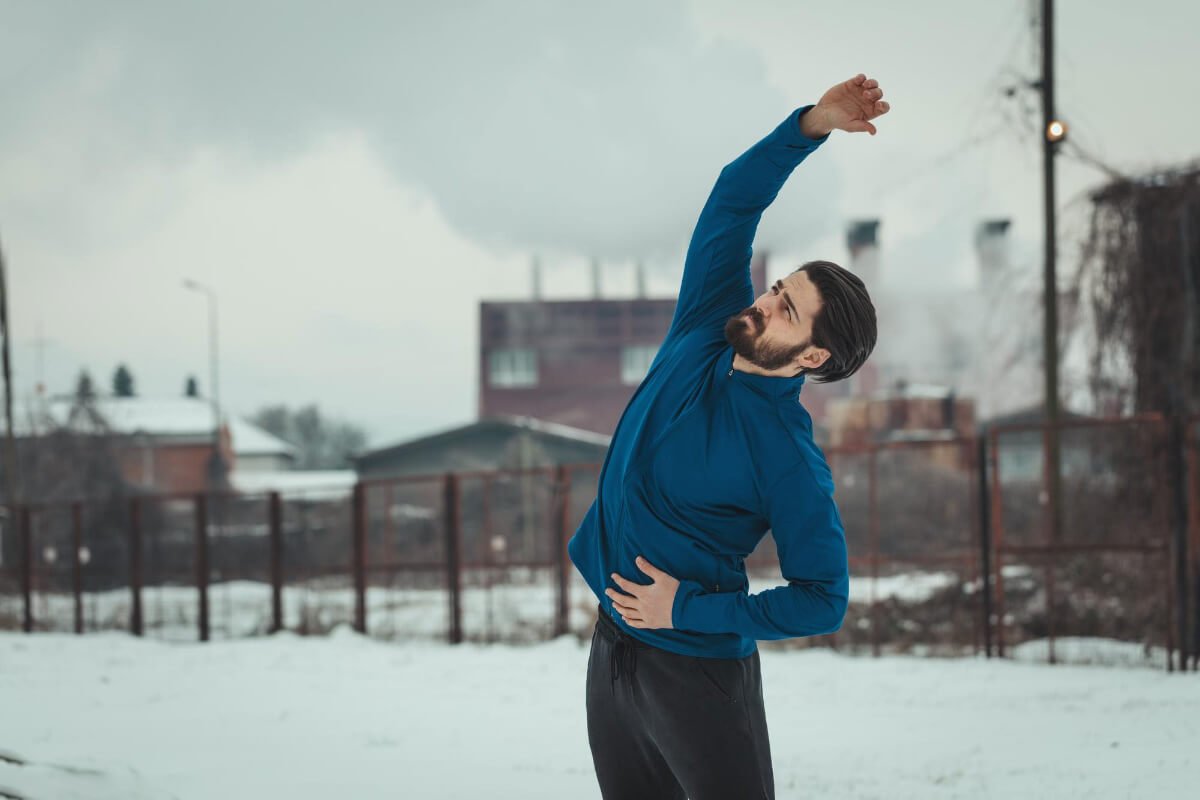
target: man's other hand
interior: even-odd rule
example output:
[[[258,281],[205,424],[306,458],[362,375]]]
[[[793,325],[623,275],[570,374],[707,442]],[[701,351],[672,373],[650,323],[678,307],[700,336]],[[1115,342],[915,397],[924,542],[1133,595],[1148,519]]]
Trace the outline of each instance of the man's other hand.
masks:
[[[672,613],[674,598],[680,582],[676,579],[651,564],[639,555],[636,560],[638,568],[652,579],[652,583],[648,585],[634,583],[615,573],[610,576],[627,594],[609,588],[605,591],[624,620],[629,626],[637,628],[672,628]]]
[[[820,98],[817,104],[802,115],[800,119],[801,133],[810,138],[818,138],[835,129],[851,132],[868,132],[873,136],[878,131],[871,121],[887,112],[891,105],[883,100],[883,91],[876,80],[860,73],[854,77],[832,87]]]

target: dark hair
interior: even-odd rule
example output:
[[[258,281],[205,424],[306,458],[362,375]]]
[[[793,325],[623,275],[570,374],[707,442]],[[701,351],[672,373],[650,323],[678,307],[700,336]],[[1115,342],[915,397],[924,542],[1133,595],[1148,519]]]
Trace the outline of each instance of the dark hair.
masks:
[[[829,383],[850,377],[863,365],[875,346],[877,334],[877,326],[875,309],[863,281],[851,272],[829,261],[815,260],[801,265],[794,272],[804,271],[816,287],[822,300],[822,308],[813,321],[811,344],[830,351],[830,357],[818,368],[808,370],[818,383]]]

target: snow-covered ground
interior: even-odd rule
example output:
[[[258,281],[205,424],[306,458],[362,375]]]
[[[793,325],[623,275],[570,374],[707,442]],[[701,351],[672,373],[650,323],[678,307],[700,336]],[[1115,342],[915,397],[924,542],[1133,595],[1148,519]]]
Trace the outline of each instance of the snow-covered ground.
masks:
[[[59,800],[279,798],[283,800],[403,798],[598,798],[587,739],[583,692],[589,641],[572,634],[529,646],[378,641],[342,627],[326,637],[300,637],[290,633],[201,644],[140,640],[122,633],[0,635],[0,795]],[[1200,676],[1143,669],[1046,665],[978,659],[862,658],[816,649],[782,651],[761,649],[765,692],[778,798],[1131,798],[1185,796],[1193,791],[1200,763]]]
[[[550,638],[556,599],[551,571],[510,568],[507,580],[486,586],[487,575],[471,575],[465,580],[461,597],[464,633],[470,640],[529,642]],[[449,596],[444,590],[368,587],[368,631],[372,637],[445,639],[448,630]],[[271,622],[271,586],[263,581],[227,581],[209,585],[210,633],[214,639],[266,634]],[[310,620],[310,630],[321,632],[353,619],[354,596],[348,574],[334,585],[285,585],[283,592],[284,627],[299,629],[302,617]],[[176,641],[197,640],[197,590],[190,586],[153,586],[142,589],[144,629],[147,637]],[[855,576],[850,583],[851,603],[891,598],[916,603],[958,580],[954,573],[938,571],[905,573],[877,578],[872,594],[872,578]],[[131,595],[128,588],[85,593],[82,602],[86,630],[128,628]],[[73,632],[74,599],[70,594],[37,592],[34,601],[34,616],[41,630]],[[569,588],[570,630],[583,633],[594,617],[596,600],[577,571],[571,570]],[[24,601],[18,594],[0,595],[0,618],[21,619]],[[751,576],[750,592],[759,592],[784,583],[782,577]]]
[[[466,638],[482,641],[535,642],[551,636],[556,603],[555,586],[547,570],[513,569],[510,583],[464,585],[461,592],[462,622]],[[373,638],[445,640],[449,629],[449,593],[442,589],[370,587],[366,594],[368,632]],[[239,580],[211,584],[208,590],[210,633],[213,640],[267,634],[271,624],[271,585],[263,582]],[[282,587],[283,623],[289,629],[300,630],[306,620],[309,632],[322,633],[354,618],[355,598],[349,575],[337,580]],[[145,637],[180,642],[198,640],[198,592],[193,586],[148,586],[141,591]],[[127,588],[84,593],[82,601],[85,630],[128,629],[132,596]],[[70,594],[41,592],[34,594],[33,611],[39,630],[73,632],[74,599]],[[596,600],[582,579],[573,571],[569,589],[570,629],[582,633],[594,618]],[[23,598],[17,594],[0,595],[0,618],[19,620],[23,611]]]

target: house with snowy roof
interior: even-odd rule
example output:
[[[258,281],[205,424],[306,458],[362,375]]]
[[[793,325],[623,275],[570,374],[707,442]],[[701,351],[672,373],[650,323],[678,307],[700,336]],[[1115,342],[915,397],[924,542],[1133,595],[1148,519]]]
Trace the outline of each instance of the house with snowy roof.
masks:
[[[14,414],[14,431],[18,437],[40,436],[58,428],[82,432],[111,432],[122,436],[116,453],[122,477],[131,485],[155,492],[197,492],[207,488],[207,466],[213,451],[213,413],[210,401],[197,397],[152,398],[99,395],[85,405],[70,395],[44,398]],[[242,475],[259,475],[259,480],[249,479],[255,487],[260,487],[264,475],[290,471],[297,457],[297,448],[248,421],[233,415],[224,418],[219,433],[219,445],[235,489]]]
[[[364,478],[382,478],[461,471],[540,467],[579,462],[597,463],[603,461],[611,436],[531,417],[498,414],[486,416],[476,421],[365,452],[352,459],[360,476]]]

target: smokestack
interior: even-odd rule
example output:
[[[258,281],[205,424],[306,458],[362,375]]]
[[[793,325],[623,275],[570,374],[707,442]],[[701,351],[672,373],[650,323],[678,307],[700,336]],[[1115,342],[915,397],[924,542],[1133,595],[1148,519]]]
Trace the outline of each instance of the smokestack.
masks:
[[[643,262],[639,260],[635,265],[636,291],[636,297],[640,299],[645,298],[646,294],[645,270]]]
[[[978,284],[985,296],[990,295],[1004,275],[1008,272],[1010,255],[1010,241],[1008,233],[1012,220],[1002,218],[981,221],[976,227],[975,236],[975,245],[978,258]]]
[[[600,275],[601,271],[599,259],[593,258],[591,261],[591,270],[593,290],[593,299],[599,299],[601,295],[601,279]]]
[[[877,238],[880,221],[876,219],[854,220],[849,225],[847,231],[847,246],[850,253],[850,271],[862,279],[869,293],[877,288],[876,284],[879,278],[879,251]]]
[[[541,262],[537,255],[533,255],[531,266],[532,280],[532,299],[537,300],[542,299],[542,279]]]
[[[753,297],[757,297],[766,291],[766,263],[768,252],[764,249],[755,252],[752,258],[750,269],[753,292]]]

